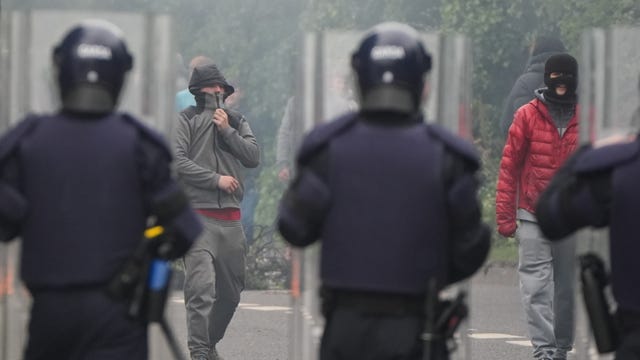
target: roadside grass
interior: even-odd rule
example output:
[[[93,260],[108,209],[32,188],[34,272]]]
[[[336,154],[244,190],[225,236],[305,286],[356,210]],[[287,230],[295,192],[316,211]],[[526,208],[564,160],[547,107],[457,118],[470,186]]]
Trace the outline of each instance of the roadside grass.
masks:
[[[494,243],[490,251],[489,258],[487,262],[490,263],[517,264],[518,260],[518,247],[517,242],[513,239],[508,239],[505,241]]]

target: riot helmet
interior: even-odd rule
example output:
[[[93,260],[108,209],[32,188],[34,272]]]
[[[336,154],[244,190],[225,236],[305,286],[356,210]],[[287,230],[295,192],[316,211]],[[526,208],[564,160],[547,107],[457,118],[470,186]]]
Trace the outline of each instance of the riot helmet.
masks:
[[[418,111],[421,105],[422,95],[426,75],[431,68],[431,57],[423,45],[416,30],[405,24],[389,22],[380,24],[374,27],[365,35],[356,51],[352,54],[351,65],[357,77],[361,107],[362,111],[392,111],[404,113],[414,113]]]
[[[108,22],[100,20],[88,20],[72,28],[55,48],[53,52],[53,63],[57,73],[57,80],[63,109],[77,113],[96,114],[111,112],[115,109],[127,72],[132,69],[133,59],[128,50],[121,31],[114,25]]]

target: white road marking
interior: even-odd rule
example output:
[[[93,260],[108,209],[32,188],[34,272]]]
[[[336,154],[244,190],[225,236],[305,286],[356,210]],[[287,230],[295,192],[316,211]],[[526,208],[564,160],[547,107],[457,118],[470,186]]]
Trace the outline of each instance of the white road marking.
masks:
[[[474,333],[469,335],[470,338],[475,339],[482,340],[503,339],[515,339],[522,338],[521,336],[517,336],[508,334],[496,333]]]
[[[286,311],[291,309],[289,307],[275,306],[244,306],[240,304],[239,308],[248,310],[265,311]]]
[[[506,341],[506,343],[514,345],[531,347],[532,345],[530,340],[521,340],[519,341]]]
[[[251,310],[258,311],[291,311],[291,307],[262,305],[255,303],[241,303],[237,306],[241,309]],[[173,303],[180,303],[184,304],[184,298],[180,297],[175,297],[170,300]]]
[[[527,337],[500,333],[470,333],[469,338],[476,340],[505,340],[505,343],[518,346],[532,347],[531,341]],[[569,353],[575,354],[577,350],[573,349]],[[520,340],[512,340],[514,339],[522,339]]]
[[[532,346],[530,340],[523,336],[519,336],[515,335],[500,333],[471,333],[467,336],[474,340],[504,340],[508,344],[520,346],[530,347]]]

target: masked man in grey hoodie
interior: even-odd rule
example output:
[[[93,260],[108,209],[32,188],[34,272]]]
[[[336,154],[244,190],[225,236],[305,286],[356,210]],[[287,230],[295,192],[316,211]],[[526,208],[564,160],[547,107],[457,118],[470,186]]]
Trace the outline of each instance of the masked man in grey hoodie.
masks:
[[[248,122],[240,113],[225,108],[224,101],[235,90],[226,80],[216,65],[208,64],[194,68],[189,85],[189,90],[196,98],[196,106],[191,106],[180,113],[176,128],[175,156],[178,175],[193,206],[202,217],[205,231],[184,258],[185,268],[185,278],[184,291],[188,330],[188,346],[193,360],[220,359],[215,346],[222,338],[239,302],[245,279],[245,237],[241,223],[240,204],[244,190],[241,174],[244,168],[253,168],[259,165],[260,150]]]

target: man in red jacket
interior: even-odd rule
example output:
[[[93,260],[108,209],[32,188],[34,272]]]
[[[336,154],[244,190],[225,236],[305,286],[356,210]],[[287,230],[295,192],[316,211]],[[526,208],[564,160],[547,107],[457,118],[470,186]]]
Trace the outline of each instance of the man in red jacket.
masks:
[[[568,54],[559,54],[551,57],[545,63],[544,83],[547,87],[536,91],[536,98],[518,109],[508,133],[500,166],[496,198],[496,216],[499,233],[506,237],[516,236],[519,244],[519,275],[522,300],[535,359],[551,360],[566,359],[567,352],[571,350],[573,341],[573,297],[575,240],[553,243],[543,237],[538,227],[534,211],[538,197],[545,188],[556,171],[576,148],[578,141],[576,94],[578,69],[577,60]]]

